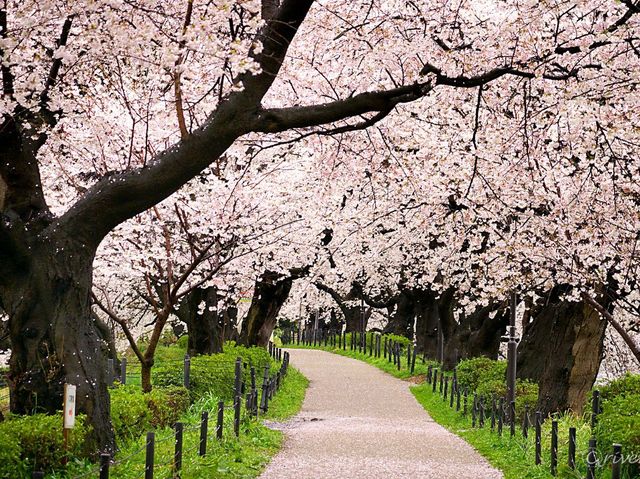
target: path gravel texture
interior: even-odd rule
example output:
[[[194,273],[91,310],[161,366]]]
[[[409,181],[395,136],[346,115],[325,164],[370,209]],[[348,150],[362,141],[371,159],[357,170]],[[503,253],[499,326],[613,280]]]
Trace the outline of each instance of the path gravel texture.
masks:
[[[291,363],[311,381],[301,412],[289,422],[270,424],[275,428],[282,429],[286,436],[284,447],[274,458],[260,477],[264,479],[349,478],[385,479],[404,478],[498,479],[503,475],[493,468],[468,444],[433,421],[411,394],[408,382],[397,379],[364,362],[322,351],[290,349]]]

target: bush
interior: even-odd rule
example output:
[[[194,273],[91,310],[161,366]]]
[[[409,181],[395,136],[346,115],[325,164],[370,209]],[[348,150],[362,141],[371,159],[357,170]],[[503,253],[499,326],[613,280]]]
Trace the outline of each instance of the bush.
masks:
[[[605,385],[601,385],[594,388],[600,391],[601,400],[605,401],[614,397],[640,394],[640,374],[634,374],[626,373],[625,375],[612,381]]]
[[[178,420],[179,416],[188,409],[190,403],[189,398],[189,392],[183,387],[177,386],[165,388],[156,388],[149,393],[143,393],[136,385],[124,385],[111,390],[111,416],[114,429],[118,438],[123,439],[135,438],[154,428],[162,428],[171,425]]]
[[[241,357],[247,367],[243,369],[243,379],[247,385],[250,380],[250,366],[254,366],[256,370],[257,382],[261,383],[262,371],[267,364],[273,369],[278,366],[271,359],[267,350],[263,348],[255,347],[248,348],[236,345],[232,342],[225,344],[224,353],[206,356],[198,356],[191,358],[189,395],[193,403],[208,393],[212,393],[224,400],[230,400],[233,396],[233,392],[235,373],[235,362],[237,357]],[[184,385],[184,374],[182,364],[174,362],[160,362],[154,367],[152,375],[154,385],[163,387]]]
[[[624,457],[640,457],[640,394],[619,390],[619,395],[608,398],[602,405],[602,412],[598,417],[598,421],[595,433],[597,441],[602,452],[610,453],[614,442],[622,445]],[[629,465],[629,477],[638,477],[640,469],[639,464]]]
[[[491,382],[494,386],[499,382],[505,383],[507,364],[505,361],[497,361],[484,357],[476,357],[478,358],[466,359],[460,362],[457,367],[457,372],[458,382],[461,388],[469,388],[470,391],[477,391],[481,385],[486,388],[489,388],[483,384]]]
[[[26,474],[26,470],[36,470],[48,472],[62,469],[62,459],[64,455],[62,419],[61,414],[51,415],[37,414],[30,416],[11,416],[5,421],[0,424],[0,477],[9,477],[14,478]],[[86,455],[84,448],[89,428],[85,424],[85,415],[77,415],[74,429],[69,433],[68,456],[80,458]]]

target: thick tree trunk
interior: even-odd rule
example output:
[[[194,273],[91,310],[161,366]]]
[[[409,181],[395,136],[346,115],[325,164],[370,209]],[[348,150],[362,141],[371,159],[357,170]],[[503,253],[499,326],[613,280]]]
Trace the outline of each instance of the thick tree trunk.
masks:
[[[436,359],[438,355],[438,346],[439,342],[438,337],[439,333],[438,329],[440,321],[440,308],[435,294],[429,291],[423,290],[413,290],[412,297],[415,305],[416,319],[416,345],[419,351],[429,358]]]
[[[196,288],[184,297],[176,311],[176,315],[187,325],[188,337],[188,354],[192,356],[199,355],[208,355],[223,352],[223,323],[224,317],[220,317],[217,310],[218,296],[216,286],[207,288]]]
[[[397,296],[395,303],[395,308],[390,319],[383,329],[383,333],[388,334],[393,334],[413,339],[413,331],[414,321],[416,317],[416,302],[412,291],[401,290]]]
[[[486,306],[478,309],[470,315],[460,317],[460,321],[456,323],[452,313],[447,316],[448,320],[444,329],[445,342],[444,349],[444,367],[450,369],[456,366],[458,360],[482,356],[497,360],[500,347],[500,340],[506,329],[509,319],[509,312],[505,308],[496,311],[496,306]],[[490,315],[496,313],[493,319]]]
[[[582,410],[587,394],[594,384],[602,357],[606,323],[592,307],[584,302],[572,303],[558,300],[556,296],[535,315],[533,322],[528,325],[526,332],[518,348],[518,360],[517,371],[519,377],[533,380],[539,384],[540,392],[538,408],[545,413],[557,411],[570,410],[580,414]]]
[[[8,315],[12,350],[10,362],[10,409],[15,414],[29,414],[36,412],[54,413],[62,408],[63,388],[66,382],[77,386],[77,412],[87,414],[92,425],[95,445],[103,450],[113,450],[114,438],[110,421],[109,400],[106,385],[106,362],[103,350],[106,346],[100,339],[90,307],[90,293],[92,281],[92,264],[94,252],[72,240],[48,237],[39,238],[29,245],[31,256],[10,278],[0,282],[0,296],[3,308]]]
[[[260,279],[256,281],[251,305],[247,314],[243,321],[238,343],[247,346],[266,346],[276,325],[277,317],[282,306],[287,299],[292,286],[293,278],[289,276],[284,278],[279,274],[271,272],[265,272]]]

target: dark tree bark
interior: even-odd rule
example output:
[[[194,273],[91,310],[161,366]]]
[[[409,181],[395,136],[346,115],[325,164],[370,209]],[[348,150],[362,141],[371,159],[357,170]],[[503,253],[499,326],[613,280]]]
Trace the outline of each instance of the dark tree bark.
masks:
[[[393,309],[391,310],[389,320],[383,329],[383,334],[393,334],[413,339],[413,328],[417,310],[417,305],[411,291],[402,288],[394,299]]]
[[[427,357],[434,359],[438,358],[439,334],[438,330],[442,311],[436,295],[432,291],[414,289],[411,293],[415,307],[416,321],[416,345],[419,351]]]
[[[308,274],[309,268],[292,271],[290,275],[284,277],[278,273],[267,271],[256,281],[251,305],[243,321],[239,338],[239,344],[247,346],[266,346],[276,325],[278,315],[282,306],[288,297],[294,280],[302,277]]]
[[[446,317],[450,318],[444,331],[445,342],[444,347],[444,367],[451,369],[462,359],[484,356],[493,359],[497,359],[499,354],[501,337],[506,330],[509,320],[509,311],[505,308],[499,309],[495,304],[477,309],[472,314],[461,317],[459,322],[454,321],[452,312]],[[490,317],[492,313],[496,313],[494,317]]]
[[[364,312],[360,305],[356,305],[348,304],[348,301],[362,298],[361,293],[361,289],[356,285],[352,287],[348,294],[343,297],[336,291],[332,288],[320,282],[316,282],[315,285],[318,289],[330,295],[339,308],[344,318],[346,330],[346,332],[353,332],[366,331],[367,325],[372,312],[371,307],[365,307]]]
[[[178,318],[186,324],[188,335],[188,352],[189,356],[202,355],[208,355],[223,352],[223,339],[224,317],[218,314],[217,304],[218,296],[216,286],[207,288],[196,288],[183,298],[175,311]],[[201,303],[204,303],[204,312],[199,312]]]
[[[517,369],[518,377],[532,380],[539,384],[540,390],[538,409],[545,413],[567,410],[571,410],[580,414],[588,393],[595,381],[603,355],[603,345],[607,322],[601,318],[591,305],[584,302],[570,303],[559,299],[560,288],[554,288],[546,304],[533,313],[534,319],[528,326],[518,348],[518,360]]]
[[[10,409],[15,414],[29,414],[35,412],[53,413],[61,409],[64,383],[77,385],[77,410],[87,414],[92,420],[95,444],[108,448],[113,442],[108,395],[105,385],[107,366],[104,351],[108,346],[99,336],[90,305],[89,294],[91,289],[93,250],[85,248],[74,239],[60,233],[28,241],[29,255],[11,275],[0,279],[0,292],[3,308],[8,314],[12,350],[9,379],[11,388]]]

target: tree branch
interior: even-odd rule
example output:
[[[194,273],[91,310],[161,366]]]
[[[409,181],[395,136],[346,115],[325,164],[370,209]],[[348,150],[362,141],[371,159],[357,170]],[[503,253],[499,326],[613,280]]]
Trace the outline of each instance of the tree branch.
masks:
[[[622,338],[627,345],[628,346],[638,362],[640,363],[640,348],[631,337],[622,325],[617,321],[615,319],[612,314],[608,312],[605,308],[592,297],[586,293],[582,293],[583,300],[593,307],[604,318],[609,322]]]
[[[297,107],[266,109],[260,111],[253,126],[253,131],[274,133],[290,129],[317,126],[372,112],[388,113],[398,104],[414,101],[425,96],[431,89],[431,83],[417,83],[413,85],[403,86],[389,90],[384,90],[373,92],[365,92],[349,98],[316,105]]]
[[[106,314],[111,319],[115,322],[120,325],[134,353],[141,363],[145,363],[145,356],[139,348],[134,337],[129,328],[127,322],[102,303],[97,297],[93,291],[91,293],[91,297],[95,305]]]
[[[63,63],[62,58],[58,57],[54,58],[43,90],[40,96],[40,106],[44,111],[48,112],[49,110],[46,104],[48,103],[50,89],[54,86],[57,80],[62,63]],[[69,35],[73,20],[73,16],[68,16],[63,25],[61,33],[56,43],[57,48],[66,46],[68,41]]]

